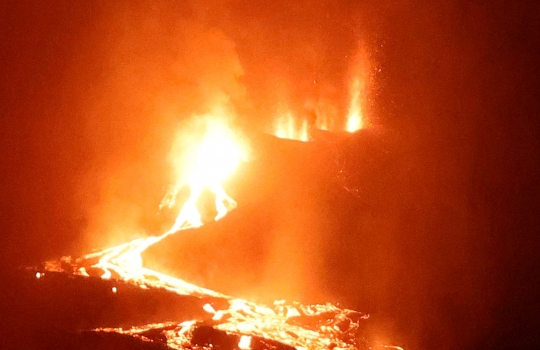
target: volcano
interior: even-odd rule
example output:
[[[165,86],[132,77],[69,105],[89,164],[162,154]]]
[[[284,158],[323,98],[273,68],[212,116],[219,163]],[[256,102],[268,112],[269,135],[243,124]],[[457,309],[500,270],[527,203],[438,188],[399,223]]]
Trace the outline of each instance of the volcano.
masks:
[[[231,186],[238,189],[232,194],[238,201],[238,208],[219,220],[197,225],[180,225],[181,229],[168,232],[161,237],[148,237],[77,258],[67,257],[46,262],[40,266],[22,269],[3,297],[10,300],[5,320],[11,338],[16,340],[17,348],[142,349],[368,349],[387,346],[366,338],[362,332],[370,315],[336,306],[330,303],[307,304],[282,300],[266,301],[270,293],[257,293],[264,302],[253,302],[226,294],[239,295],[260,283],[271,235],[279,226],[279,212],[287,211],[300,216],[305,212],[298,204],[303,202],[309,193],[325,188],[344,201],[343,205],[348,205],[357,200],[359,191],[352,179],[361,175],[352,173],[348,145],[370,144],[378,142],[372,133],[334,134],[321,132],[315,141],[307,142],[280,139],[269,135],[258,135],[252,142],[256,160],[242,164]],[[306,238],[292,254],[299,254],[310,249],[310,239]],[[144,266],[131,266],[135,253],[139,254]],[[157,272],[158,267],[167,271],[179,271],[173,276]],[[363,153],[373,160],[374,154],[364,146]],[[293,262],[299,259],[285,255],[283,259]],[[203,288],[178,278],[200,283]]]

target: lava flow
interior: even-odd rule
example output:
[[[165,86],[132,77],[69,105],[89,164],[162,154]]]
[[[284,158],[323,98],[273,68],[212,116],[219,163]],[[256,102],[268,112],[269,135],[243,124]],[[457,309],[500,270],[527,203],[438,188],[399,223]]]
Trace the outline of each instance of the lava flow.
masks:
[[[100,278],[120,280],[145,289],[158,288],[174,293],[202,298],[218,298],[225,301],[226,307],[215,307],[206,303],[203,308],[208,317],[200,320],[160,323],[132,327],[128,329],[116,328],[97,328],[95,332],[113,332],[128,335],[146,341],[156,341],[146,335],[152,331],[161,332],[166,346],[173,349],[204,348],[223,345],[213,343],[217,339],[227,338],[231,348],[244,349],[359,349],[355,332],[367,315],[350,310],[341,309],[331,304],[319,305],[306,305],[277,301],[270,307],[227,296],[144,267],[141,254],[145,249],[168,236],[204,224],[196,204],[202,191],[209,191],[215,195],[215,209],[217,214],[213,220],[218,220],[236,207],[236,202],[226,194],[222,184],[235,170],[247,154],[248,146],[241,142],[242,138],[230,128],[224,120],[207,117],[204,124],[204,132],[198,142],[188,147],[189,155],[179,162],[177,184],[165,197],[161,206],[173,206],[179,191],[184,186],[189,189],[189,196],[172,227],[161,235],[138,239],[75,259],[64,257],[57,261],[51,261],[44,264],[47,271],[66,272],[81,276],[88,276],[102,270]],[[209,332],[218,332],[222,337],[203,337]],[[66,264],[71,267],[70,271],[65,268]]]

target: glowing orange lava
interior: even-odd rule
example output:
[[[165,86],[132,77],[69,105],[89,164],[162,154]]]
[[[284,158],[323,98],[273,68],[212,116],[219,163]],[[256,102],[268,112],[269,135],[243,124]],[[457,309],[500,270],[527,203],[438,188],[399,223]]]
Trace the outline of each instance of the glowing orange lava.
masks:
[[[137,239],[99,252],[86,255],[83,259],[92,259],[99,258],[98,263],[91,267],[103,269],[102,278],[108,279],[115,275],[123,280],[145,285],[156,285],[171,290],[187,294],[200,294],[219,295],[219,293],[212,292],[148,269],[144,268],[141,253],[150,246],[160,241],[169,235],[188,228],[198,227],[202,225],[201,216],[196,204],[203,190],[208,190],[215,195],[215,204],[217,213],[215,220],[222,218],[226,213],[236,207],[236,203],[225,191],[222,184],[236,169],[247,153],[247,146],[240,142],[241,138],[232,131],[224,118],[216,118],[209,116],[204,116],[205,123],[203,127],[202,137],[194,143],[186,146],[193,152],[187,156],[177,156],[185,161],[175,163],[176,167],[185,171],[185,175],[178,176],[177,183],[167,194],[162,202],[161,206],[170,206],[174,205],[178,192],[183,186],[187,186],[190,191],[189,197],[182,207],[172,227],[166,232],[161,235]],[[78,271],[83,275],[87,275],[84,266]],[[155,282],[147,283],[150,276]]]
[[[236,169],[240,163],[247,156],[247,146],[239,142],[240,138],[228,126],[224,119],[214,119],[208,117],[203,138],[188,157],[177,157],[186,160],[180,164],[176,163],[178,176],[177,183],[164,199],[161,206],[170,206],[174,205],[177,193],[185,185],[190,189],[190,196],[182,208],[174,224],[167,233],[173,233],[184,227],[197,227],[202,225],[201,216],[195,204],[204,189],[208,190],[215,195],[215,206],[217,213],[215,220],[222,218],[229,211],[236,207],[236,203],[225,191],[222,184]]]
[[[168,236],[203,224],[196,202],[203,190],[208,190],[215,195],[216,221],[236,207],[236,202],[227,195],[223,187],[223,182],[232,175],[246,154],[248,148],[240,136],[231,129],[224,118],[204,117],[203,131],[194,143],[188,142],[189,155],[178,156],[177,182],[164,199],[162,205],[173,206],[179,191],[185,185],[191,193],[171,228],[161,235],[138,239],[75,259],[64,257],[57,261],[49,261],[44,265],[47,271],[66,272],[63,266],[71,266],[75,275],[88,277],[87,268],[103,271],[101,278],[121,280],[145,289],[152,288],[165,289],[173,293],[201,297],[214,297],[227,300],[228,308],[216,310],[211,304],[205,304],[202,309],[208,313],[214,329],[237,336],[237,349],[264,348],[260,339],[271,339],[298,349],[356,349],[355,334],[360,322],[369,316],[351,310],[341,309],[331,304],[317,305],[306,305],[276,301],[271,307],[224,295],[144,267],[141,254],[145,249]],[[126,334],[149,341],[143,334],[150,330],[158,330],[166,337],[166,345],[173,349],[193,349],[190,338],[194,331],[204,320],[159,323],[127,328],[99,328],[94,331]],[[112,293],[122,294],[117,287],[113,287]],[[37,272],[36,278],[43,278],[44,274]]]

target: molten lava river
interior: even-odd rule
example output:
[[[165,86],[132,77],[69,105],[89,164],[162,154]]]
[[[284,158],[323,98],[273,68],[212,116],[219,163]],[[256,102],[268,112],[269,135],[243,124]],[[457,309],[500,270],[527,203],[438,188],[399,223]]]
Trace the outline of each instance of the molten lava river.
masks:
[[[161,206],[173,206],[180,190],[188,187],[190,195],[180,211],[172,227],[161,235],[137,239],[117,246],[88,254],[78,258],[64,257],[58,260],[45,262],[43,269],[36,271],[36,278],[41,278],[52,272],[76,275],[80,278],[98,276],[102,279],[121,281],[146,290],[162,290],[184,296],[190,296],[204,300],[221,300],[219,304],[203,303],[201,313],[207,317],[178,322],[167,322],[133,326],[129,328],[95,328],[94,332],[115,333],[133,337],[145,342],[158,342],[170,349],[341,349],[401,348],[382,344],[370,343],[358,336],[357,332],[369,315],[354,311],[339,308],[331,304],[305,305],[293,302],[276,301],[271,305],[263,305],[232,297],[210,290],[144,267],[141,255],[148,247],[173,234],[181,234],[185,230],[203,225],[196,203],[203,190],[215,194],[215,220],[219,220],[236,207],[236,203],[225,191],[222,184],[246,157],[249,147],[226,123],[215,118],[206,118],[204,133],[189,149],[189,154],[178,167],[178,182],[165,196]],[[117,294],[117,288],[113,287],[112,292]]]

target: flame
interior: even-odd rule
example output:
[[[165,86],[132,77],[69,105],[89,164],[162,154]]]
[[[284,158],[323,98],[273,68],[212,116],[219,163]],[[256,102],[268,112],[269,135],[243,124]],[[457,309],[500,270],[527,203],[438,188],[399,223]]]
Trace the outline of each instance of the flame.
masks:
[[[307,120],[303,120],[299,123],[291,112],[287,112],[287,113],[279,117],[276,121],[274,127],[274,135],[280,138],[287,139],[291,139],[305,142],[309,140],[309,136],[308,125]]]
[[[354,132],[363,128],[364,127],[364,123],[362,107],[362,102],[363,94],[365,90],[365,84],[363,80],[359,77],[355,77],[352,82],[350,92],[351,96],[347,118],[346,131],[350,132]]]

